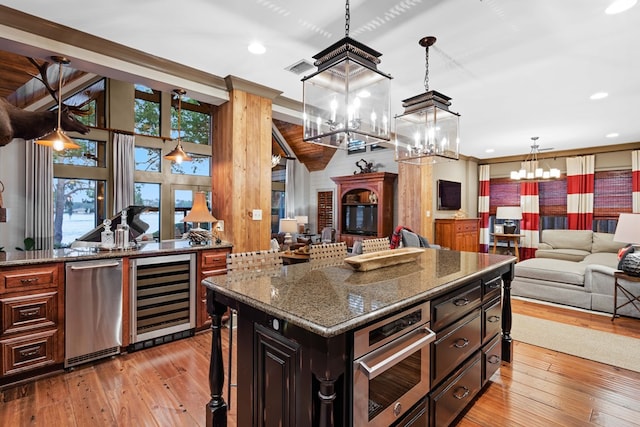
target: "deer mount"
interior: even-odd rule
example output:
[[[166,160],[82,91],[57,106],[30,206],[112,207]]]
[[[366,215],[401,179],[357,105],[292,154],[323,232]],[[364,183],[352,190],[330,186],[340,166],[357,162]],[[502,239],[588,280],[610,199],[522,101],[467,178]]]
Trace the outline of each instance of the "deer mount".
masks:
[[[57,127],[58,111],[27,111],[14,106],[4,98],[0,98],[0,147],[9,144],[13,139],[20,138],[26,140],[39,139],[52,131]],[[60,127],[65,131],[73,131],[85,134],[89,132],[89,128],[77,120],[76,116],[86,116],[89,112],[78,107],[66,105],[62,103]],[[42,65],[32,58],[27,58],[39,71],[40,77],[34,76],[43,83],[49,93],[58,105],[60,94],[49,83],[47,73],[50,63],[44,61]]]

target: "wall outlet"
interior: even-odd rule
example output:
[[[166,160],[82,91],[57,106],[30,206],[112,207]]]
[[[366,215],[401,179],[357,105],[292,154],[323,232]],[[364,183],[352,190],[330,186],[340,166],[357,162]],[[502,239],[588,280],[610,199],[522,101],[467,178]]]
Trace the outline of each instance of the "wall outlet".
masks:
[[[217,231],[222,232],[224,231],[224,220],[218,220],[215,227]]]
[[[253,209],[252,214],[252,219],[255,220],[262,220],[262,210],[260,209]]]

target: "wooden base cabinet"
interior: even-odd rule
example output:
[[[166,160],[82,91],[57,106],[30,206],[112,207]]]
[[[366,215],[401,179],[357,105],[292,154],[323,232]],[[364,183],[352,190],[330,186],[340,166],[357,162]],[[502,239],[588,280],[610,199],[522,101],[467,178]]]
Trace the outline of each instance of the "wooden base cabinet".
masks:
[[[30,266],[0,268],[0,310],[1,314],[0,347],[0,359],[2,363],[0,374],[3,380],[7,377],[62,363],[64,356],[64,271],[62,263],[55,263]]]
[[[199,283],[206,277],[226,274],[227,269],[226,264],[227,254],[231,252],[231,248],[222,248],[218,249],[211,249],[203,250],[198,252],[198,262],[197,260],[199,275],[198,273],[196,312],[196,330],[208,329],[211,325],[211,319],[207,313],[206,302],[206,288]]]
[[[479,218],[474,218],[470,219],[435,219],[435,243],[445,248],[453,250],[475,252],[479,251]]]

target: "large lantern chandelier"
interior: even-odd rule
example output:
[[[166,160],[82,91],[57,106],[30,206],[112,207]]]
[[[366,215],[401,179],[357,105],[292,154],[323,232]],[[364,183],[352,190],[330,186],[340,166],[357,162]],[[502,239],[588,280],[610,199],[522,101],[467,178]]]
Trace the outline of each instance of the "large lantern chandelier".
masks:
[[[436,43],[436,37],[428,36],[419,40],[419,45],[425,48],[425,64],[424,93],[403,100],[404,114],[395,117],[396,154],[395,161],[419,165],[433,163],[437,157],[456,160],[459,158],[459,114],[449,110],[451,98],[439,92],[429,89],[429,47]]]
[[[349,38],[350,12],[348,0],[346,6],[345,37],[313,57],[318,68],[317,72],[303,78],[303,137],[304,141],[341,149],[359,148],[390,140],[390,76],[377,69],[381,54],[365,45]]]
[[[515,180],[534,181],[560,178],[560,170],[556,168],[549,168],[547,164],[543,165],[538,161],[539,146],[537,141],[540,137],[535,136],[531,138],[533,142],[531,146],[531,150],[523,162],[521,162],[521,168],[510,172],[510,178]]]

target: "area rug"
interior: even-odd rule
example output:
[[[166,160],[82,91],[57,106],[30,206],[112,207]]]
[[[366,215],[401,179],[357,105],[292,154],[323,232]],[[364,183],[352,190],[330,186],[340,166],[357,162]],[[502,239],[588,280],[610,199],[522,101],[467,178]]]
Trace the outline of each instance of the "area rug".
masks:
[[[591,360],[634,371],[640,372],[640,340],[633,338],[547,320],[514,313],[513,318],[511,335],[514,340]]]

